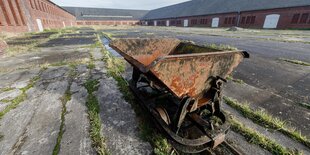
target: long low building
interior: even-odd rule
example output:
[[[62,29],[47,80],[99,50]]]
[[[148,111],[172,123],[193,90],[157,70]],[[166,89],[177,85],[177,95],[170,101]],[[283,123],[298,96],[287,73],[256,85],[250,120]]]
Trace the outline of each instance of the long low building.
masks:
[[[186,2],[161,8],[152,10],[142,18],[143,25],[156,26],[168,26],[191,27],[229,27],[236,26],[246,28],[268,28],[272,29],[276,28],[280,29],[297,28],[310,28],[310,0],[192,0]]]
[[[76,25],[135,25],[139,24],[141,18],[145,16],[148,11],[146,10],[135,10],[117,9],[97,8],[76,7],[62,7],[66,10],[75,15],[77,19],[76,23],[78,24]]]
[[[76,22],[76,17],[65,10],[49,0],[0,0],[0,32],[27,32],[42,31],[45,29],[57,28],[61,28],[69,26],[75,26]]]

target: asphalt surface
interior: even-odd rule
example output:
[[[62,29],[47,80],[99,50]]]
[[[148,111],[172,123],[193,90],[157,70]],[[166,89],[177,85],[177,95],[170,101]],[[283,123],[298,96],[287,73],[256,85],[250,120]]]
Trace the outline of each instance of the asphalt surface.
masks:
[[[98,48],[90,49],[89,45],[95,43],[95,30],[89,29],[79,29],[79,33],[75,32],[66,34],[39,44],[37,50],[11,57],[0,58],[0,100],[9,100],[9,102],[0,103],[0,112],[15,103],[11,100],[23,94],[22,90],[28,88],[25,92],[25,99],[14,108],[8,111],[4,116],[0,117],[0,154],[51,154],[55,148],[57,143],[60,145],[59,154],[96,154],[89,133],[90,126],[86,104],[88,93],[84,86],[85,81],[96,79],[100,81],[98,91],[93,93],[98,99],[101,108],[100,113],[102,127],[101,134],[105,139],[107,150],[112,154],[150,154],[152,149],[149,143],[140,139],[139,123],[131,106],[121,97],[115,80],[107,75],[105,64],[102,60],[103,56]],[[264,40],[268,38],[277,38],[277,34],[254,36],[250,33],[230,32],[221,32],[217,35],[206,34],[204,29],[184,28],[177,29],[173,28],[135,27],[121,29],[117,27],[111,27],[101,31],[113,33],[117,37],[172,37],[184,40],[190,40],[202,45],[207,43],[228,44],[247,51],[251,54],[251,58],[243,61],[233,74],[234,79],[242,79],[245,83],[228,82],[225,87],[224,95],[234,98],[241,102],[248,102],[252,108],[264,109],[271,114],[289,122],[305,135],[310,136],[310,110],[302,106],[298,103],[310,103],[309,95],[310,81],[310,67],[293,64],[279,60],[279,58],[297,59],[309,62],[310,58],[310,44],[298,42],[298,43]],[[244,117],[235,109],[223,103],[223,109],[229,112],[239,121],[249,127],[275,141],[279,144],[288,148],[300,150],[306,154],[310,152],[308,148],[283,134],[278,131],[268,130]],[[251,144],[241,135],[231,131],[227,136],[227,140],[245,154],[267,154],[271,153],[256,145]],[[68,91],[72,94],[71,99],[64,105],[62,99]],[[43,35],[32,36],[32,40],[47,38],[52,34],[41,34]],[[88,61],[92,58],[95,65],[93,69],[88,68]],[[21,44],[19,39],[14,39],[8,44]],[[73,68],[67,64],[71,62],[80,64]],[[60,143],[58,141],[60,131],[64,131]],[[33,82],[32,87],[28,87],[33,79],[38,79]],[[12,88],[8,91],[3,91],[5,88]],[[298,30],[298,35],[303,35]],[[60,124],[64,125],[62,130]]]
[[[262,35],[258,36],[254,36],[250,33],[231,32],[219,31],[217,35],[210,35],[206,34],[203,28],[171,28],[149,27],[136,27],[136,28],[125,30],[107,29],[102,31],[114,34],[116,38],[128,38],[137,37],[141,38],[158,37],[170,37],[177,38],[188,41],[193,41],[197,44],[201,45],[210,44],[221,44],[230,45],[249,52],[251,56],[242,63],[241,63],[233,74],[233,78],[243,80],[245,84],[234,85],[229,83],[226,87],[225,95],[236,98],[241,102],[248,102],[253,108],[264,109],[268,112],[290,123],[304,134],[310,137],[310,110],[304,107],[300,106],[300,103],[310,104],[310,67],[298,65],[282,61],[280,58],[299,60],[303,61],[310,62],[310,44],[299,42],[289,42],[266,40],[269,38],[279,38],[281,31],[276,34],[271,33],[266,36]],[[299,34],[299,32],[293,32]]]

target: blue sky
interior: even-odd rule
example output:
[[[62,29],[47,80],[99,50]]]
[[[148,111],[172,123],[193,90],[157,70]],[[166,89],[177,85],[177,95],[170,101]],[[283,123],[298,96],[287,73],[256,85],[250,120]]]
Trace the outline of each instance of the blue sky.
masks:
[[[181,2],[188,1],[189,0],[50,0],[57,4],[61,6],[71,6],[88,7],[92,7],[109,8],[128,9],[137,9],[148,10],[157,8],[173,4],[176,4]]]

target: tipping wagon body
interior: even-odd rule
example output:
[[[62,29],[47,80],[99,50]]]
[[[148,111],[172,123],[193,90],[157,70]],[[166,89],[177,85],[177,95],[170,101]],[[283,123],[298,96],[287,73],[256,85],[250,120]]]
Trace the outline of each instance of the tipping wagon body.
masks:
[[[223,51],[195,45],[187,42],[182,42],[178,39],[166,38],[140,39],[128,39],[115,39],[109,45],[122,55],[133,67],[132,87],[136,95],[146,102],[145,103],[153,115],[158,119],[159,123],[175,142],[181,146],[185,152],[196,152],[186,150],[202,150],[203,147],[215,147],[223,141],[225,133],[228,127],[226,119],[220,108],[222,86],[226,78],[238,65],[244,58],[250,56],[245,51]],[[158,91],[160,95],[165,94],[170,94],[174,99],[170,102],[174,102],[176,106],[169,104],[161,104],[155,101],[154,96],[150,97],[145,97],[145,95],[140,95],[144,92],[138,86],[139,81],[146,81],[150,87]],[[190,139],[178,135],[180,129],[182,130],[186,120],[188,120],[204,131],[204,136]],[[204,109],[208,110],[211,116],[213,115],[219,117],[223,122],[222,132],[214,132],[214,127],[202,118],[201,114]],[[186,147],[191,145],[191,149]],[[157,99],[161,98],[158,95]],[[203,137],[206,139],[201,139]]]

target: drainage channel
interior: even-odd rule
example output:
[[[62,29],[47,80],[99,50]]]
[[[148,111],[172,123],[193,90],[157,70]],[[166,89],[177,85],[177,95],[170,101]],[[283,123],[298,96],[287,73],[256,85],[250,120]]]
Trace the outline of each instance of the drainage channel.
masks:
[[[114,57],[123,57],[121,55],[112,48],[109,46],[110,40],[110,39],[106,37],[102,37],[101,40],[102,44],[105,46],[106,50],[110,52]]]

